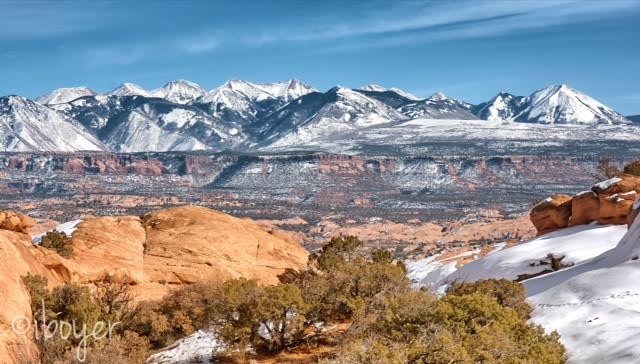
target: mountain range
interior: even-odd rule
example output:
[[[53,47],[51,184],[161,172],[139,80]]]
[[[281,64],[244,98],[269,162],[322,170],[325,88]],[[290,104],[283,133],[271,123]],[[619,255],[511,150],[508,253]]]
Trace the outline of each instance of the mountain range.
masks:
[[[60,88],[33,101],[20,96],[0,96],[0,151],[62,151],[95,150],[123,152],[221,150],[248,150],[310,143],[319,138],[380,126],[393,125],[415,119],[450,120],[475,120],[501,124],[504,129],[516,124],[627,125],[633,122],[593,98],[565,85],[554,85],[543,88],[526,97],[501,92],[489,101],[476,105],[448,97],[439,91],[425,100],[402,90],[374,85],[353,89],[337,86],[325,92],[321,92],[297,80],[261,84],[233,79],[210,91],[189,81],[177,79],[158,89],[148,90],[131,83],[126,83],[107,93],[98,93],[86,87]]]

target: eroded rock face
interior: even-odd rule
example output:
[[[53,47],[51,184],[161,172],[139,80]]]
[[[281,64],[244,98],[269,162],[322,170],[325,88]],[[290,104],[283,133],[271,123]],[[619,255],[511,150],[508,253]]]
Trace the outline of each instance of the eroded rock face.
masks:
[[[555,230],[564,228],[569,226],[569,220],[571,216],[572,206],[572,197],[567,195],[555,195],[545,200],[534,207],[530,214],[531,220],[538,232],[538,236]]]
[[[586,191],[573,197],[571,208],[571,215],[569,223],[570,226],[580,225],[584,225],[597,220],[600,215],[600,202],[597,193],[590,191]]]
[[[532,210],[530,216],[533,223],[536,227],[539,235],[569,226],[588,224],[594,222],[601,224],[628,224],[632,216],[632,207],[640,190],[640,177],[634,175],[625,174],[594,185],[590,191],[586,191],[572,197],[563,195],[562,197],[555,196],[544,201]],[[567,217],[567,205],[569,210],[569,214]],[[568,226],[564,224],[566,218]]]
[[[31,319],[30,298],[28,293],[20,278],[28,273],[45,276],[52,285],[60,283],[55,275],[50,272],[42,263],[49,253],[45,249],[32,245],[30,236],[24,233],[4,229],[0,229],[0,275],[0,363],[24,363],[37,362],[37,348],[30,339],[30,334],[24,335],[13,330],[12,325],[15,320],[22,318]]]
[[[157,211],[144,216],[101,217],[82,221],[72,235],[73,256],[67,259],[50,250],[32,244],[30,236],[22,231],[28,218],[6,226],[12,229],[0,228],[0,299],[0,363],[34,362],[37,351],[29,336],[16,335],[11,328],[12,321],[19,315],[31,319],[29,295],[20,278],[28,273],[45,276],[51,287],[68,282],[91,284],[103,278],[106,273],[131,283],[136,300],[160,298],[170,290],[185,284],[204,282],[218,282],[237,277],[255,279],[264,284],[278,283],[278,277],[286,268],[301,269],[306,266],[308,254],[298,243],[281,235],[269,233],[253,222],[201,207],[186,206]],[[0,213],[12,217],[20,214]]]
[[[35,221],[29,216],[11,211],[0,211],[0,229],[23,233],[28,233],[29,228],[35,225]]]

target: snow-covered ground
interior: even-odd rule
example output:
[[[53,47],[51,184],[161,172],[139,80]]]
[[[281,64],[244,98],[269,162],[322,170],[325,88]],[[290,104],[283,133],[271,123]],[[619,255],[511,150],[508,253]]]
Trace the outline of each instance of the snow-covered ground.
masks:
[[[147,363],[152,364],[198,364],[211,363],[213,353],[221,348],[220,342],[216,339],[215,335],[211,332],[200,330],[191,335],[178,341],[162,351],[151,356],[147,359]]]
[[[533,307],[532,321],[541,325],[548,331],[557,330],[568,352],[569,363],[640,363],[640,282],[640,218],[627,231],[626,226],[603,226],[593,225],[572,227],[541,236],[528,242],[487,255],[436,281],[441,292],[448,282],[459,280],[472,281],[490,278],[502,278],[515,279],[521,274],[534,274],[549,267],[538,264],[550,254],[557,258],[564,256],[561,262],[574,264],[561,270],[523,281],[529,300]],[[407,264],[413,279],[420,281],[433,277],[445,266],[432,259]]]
[[[521,142],[538,146],[559,146],[571,141],[595,140],[600,141],[640,141],[640,127],[633,125],[597,125],[541,124],[499,121],[473,120],[419,119],[414,119],[410,121],[381,123],[377,125],[350,130],[334,129],[334,133],[325,136],[321,135],[315,138],[300,139],[290,138],[287,142],[286,149],[301,150],[311,149],[347,153],[363,145],[385,146],[414,145],[436,141],[490,141]],[[275,144],[263,149],[273,151],[284,149],[281,144]]]
[[[626,226],[622,225],[603,226],[597,225],[581,225],[553,232],[504,250],[489,255],[466,265],[449,276],[447,280],[474,280],[496,278],[504,278],[516,281],[519,275],[533,275],[551,269],[550,262],[550,255],[559,260],[564,265],[577,265],[615,247],[627,230]]]

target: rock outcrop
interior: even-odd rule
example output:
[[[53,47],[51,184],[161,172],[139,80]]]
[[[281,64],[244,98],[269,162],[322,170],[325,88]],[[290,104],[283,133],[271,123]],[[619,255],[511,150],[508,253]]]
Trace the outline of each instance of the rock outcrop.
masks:
[[[554,195],[535,206],[530,213],[530,217],[532,222],[538,231],[538,236],[555,230],[564,228],[568,226],[572,211],[572,197],[567,195]]]
[[[0,212],[0,229],[23,233],[28,233],[29,229],[35,225],[35,221],[30,217],[26,215],[20,213],[16,213],[12,211],[7,211],[5,212]]]
[[[254,222],[201,207],[186,206],[156,211],[144,216],[103,217],[83,220],[71,236],[72,258],[63,258],[55,252],[33,244],[29,235],[24,232],[32,221],[25,215],[0,213],[12,222],[0,225],[0,259],[4,262],[0,267],[0,327],[0,363],[30,362],[37,351],[29,336],[17,335],[11,326],[16,317],[31,317],[29,295],[20,278],[28,273],[46,276],[51,287],[68,282],[91,284],[103,278],[106,273],[131,283],[136,300],[160,298],[170,290],[185,284],[201,282],[218,282],[237,277],[253,278],[264,284],[278,283],[278,276],[288,268],[299,269],[306,267],[308,252],[295,241],[262,229]],[[20,222],[13,218],[20,215]]]
[[[591,190],[580,193],[572,197],[564,195],[559,195],[551,197],[534,207],[530,214],[531,220],[540,235],[559,229],[571,226],[588,224],[594,222],[601,224],[628,224],[632,213],[632,207],[640,190],[640,177],[628,174],[621,175],[594,185]]]

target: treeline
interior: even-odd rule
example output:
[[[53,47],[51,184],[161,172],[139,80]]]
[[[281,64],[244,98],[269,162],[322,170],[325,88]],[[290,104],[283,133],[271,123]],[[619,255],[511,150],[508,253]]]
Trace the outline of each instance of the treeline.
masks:
[[[531,307],[526,303],[524,289],[520,284],[505,280],[490,280],[473,283],[455,283],[442,298],[427,291],[412,289],[403,264],[393,260],[390,252],[378,250],[367,256],[360,252],[362,242],[353,237],[333,238],[317,253],[311,255],[308,268],[301,272],[288,271],[281,276],[282,284],[262,287],[254,280],[236,279],[219,284],[194,284],[174,291],[161,300],[141,303],[133,307],[127,286],[111,281],[108,277],[91,293],[88,288],[69,284],[47,292],[46,281],[34,276],[24,277],[34,302],[34,313],[38,314],[38,302],[45,299],[52,310],[47,315],[89,322],[107,319],[121,321],[111,341],[97,341],[89,344],[86,363],[103,363],[107,356],[110,363],[142,363],[150,351],[161,348],[200,329],[214,332],[222,344],[214,359],[243,363],[261,355],[273,356],[300,348],[332,347],[319,361],[323,363],[525,363],[553,364],[565,362],[565,352],[556,333],[546,334],[542,328],[528,322]],[[43,363],[73,363],[73,342],[40,341]],[[349,328],[328,338],[320,333],[336,322]]]

